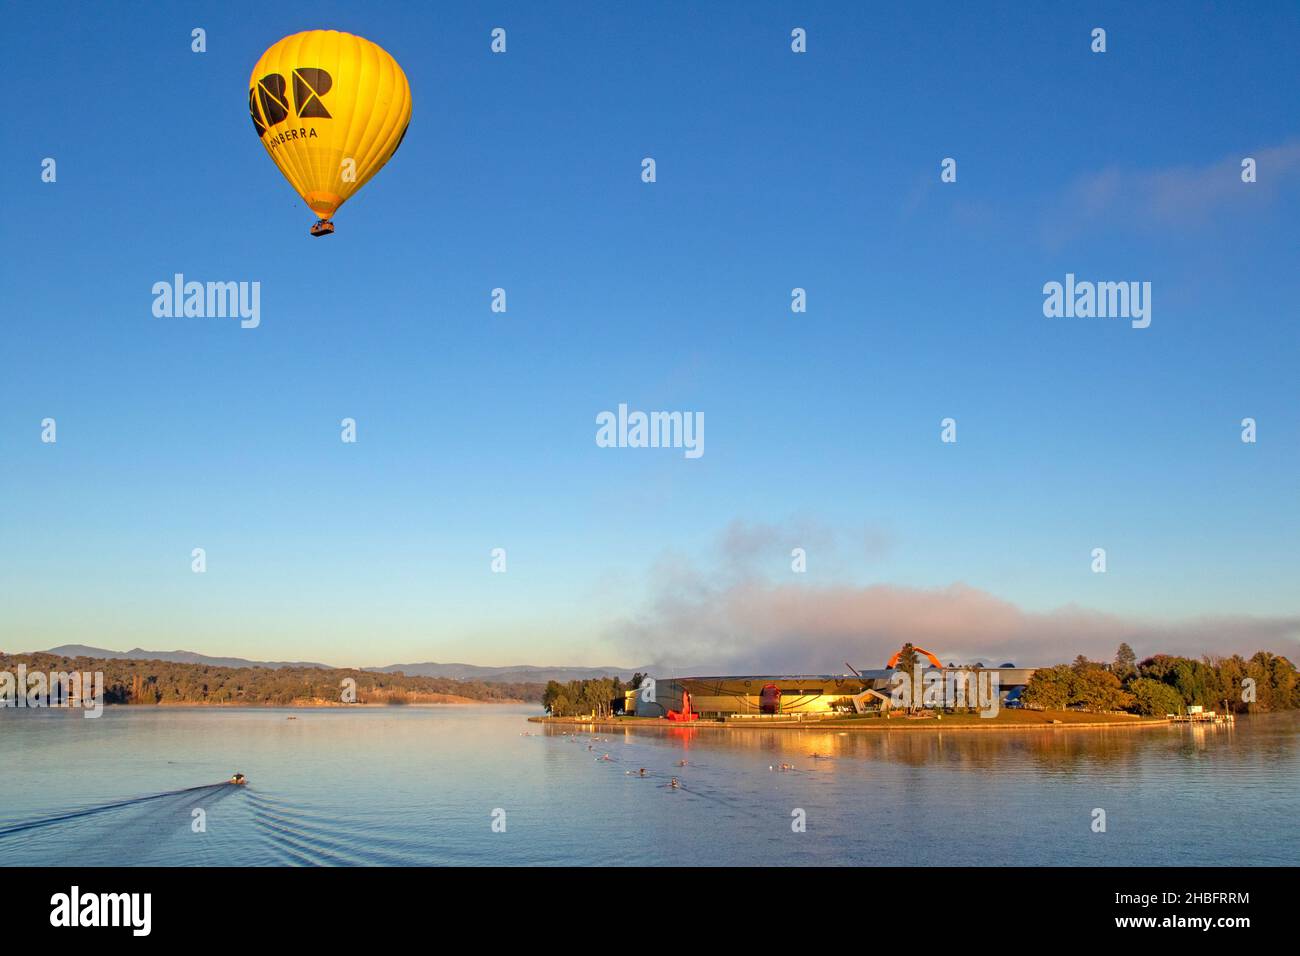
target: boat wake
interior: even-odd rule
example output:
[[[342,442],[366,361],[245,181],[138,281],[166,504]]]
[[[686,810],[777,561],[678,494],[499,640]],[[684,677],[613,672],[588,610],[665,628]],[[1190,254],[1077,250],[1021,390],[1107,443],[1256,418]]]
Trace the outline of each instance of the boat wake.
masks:
[[[275,865],[313,866],[411,865],[420,859],[406,840],[385,833],[382,827],[366,828],[347,821],[345,814],[335,814],[324,808],[292,804],[265,793],[252,793],[249,799],[258,837],[262,840],[269,861]]]
[[[213,800],[226,796],[233,788],[231,784],[223,782],[218,784],[206,785],[139,797],[113,803],[87,807],[56,815],[34,819],[0,827],[0,839],[21,832],[60,824],[112,811],[144,806],[163,812],[183,806],[187,823],[191,817],[190,809],[198,805],[196,801],[206,798]]]
[[[0,825],[0,845],[12,862],[25,863],[27,855],[38,857],[48,853],[86,865],[133,865],[158,852],[168,840],[191,832],[196,810],[202,810],[204,816],[222,801],[245,788],[223,782],[140,796],[114,802],[73,808],[54,814]]]

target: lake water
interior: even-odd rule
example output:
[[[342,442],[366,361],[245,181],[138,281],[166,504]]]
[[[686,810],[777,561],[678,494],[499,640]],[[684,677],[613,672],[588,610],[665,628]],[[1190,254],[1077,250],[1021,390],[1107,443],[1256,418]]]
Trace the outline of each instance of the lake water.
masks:
[[[687,729],[566,734],[525,721],[536,708],[489,706],[340,709],[109,708],[100,719],[86,720],[76,711],[0,711],[0,851],[6,864],[75,865],[625,864],[629,865],[798,864],[1259,865],[1300,863],[1300,714],[1265,715],[1222,726],[1103,731],[801,733]],[[208,786],[237,770],[248,775],[248,787]],[[1092,833],[1093,808],[1106,811],[1106,833]],[[505,832],[492,832],[493,811],[505,811]],[[194,810],[202,810],[207,832],[193,832]],[[793,832],[796,809],[804,812],[807,832]]]

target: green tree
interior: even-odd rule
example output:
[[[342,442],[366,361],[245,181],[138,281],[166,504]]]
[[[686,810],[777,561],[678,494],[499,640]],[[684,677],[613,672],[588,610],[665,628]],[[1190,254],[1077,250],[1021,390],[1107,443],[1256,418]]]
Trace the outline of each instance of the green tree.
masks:
[[[1150,678],[1138,678],[1128,686],[1133,698],[1132,708],[1136,713],[1148,716],[1161,716],[1180,713],[1183,707],[1183,701],[1181,695],[1167,684]]]
[[[1141,676],[1166,682],[1180,659],[1170,655],[1158,654],[1142,661],[1138,668]]]
[[[1075,695],[1078,676],[1070,666],[1064,665],[1037,669],[1031,677],[1022,695],[1022,699],[1026,705],[1048,709],[1063,709],[1067,707]]]
[[[919,663],[919,656],[912,642],[906,642],[901,649],[896,664],[896,669],[906,673],[909,678],[909,683],[913,680]],[[920,710],[921,700],[913,700],[907,710],[908,714]]]
[[[1070,703],[1095,712],[1120,710],[1131,706],[1133,702],[1133,695],[1124,690],[1118,675],[1096,666],[1086,668],[1077,675]]]
[[[1112,666],[1112,670],[1121,680],[1125,680],[1136,673],[1136,656],[1130,645],[1122,641],[1116,652],[1115,660]]]

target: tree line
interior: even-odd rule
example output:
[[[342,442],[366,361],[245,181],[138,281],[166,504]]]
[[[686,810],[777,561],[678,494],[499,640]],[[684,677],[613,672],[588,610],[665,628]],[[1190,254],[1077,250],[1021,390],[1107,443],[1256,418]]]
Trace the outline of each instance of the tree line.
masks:
[[[492,682],[374,672],[343,668],[308,668],[224,667],[193,663],[177,663],[154,660],[76,658],[40,653],[0,656],[0,670],[15,673],[19,664],[25,664],[28,672],[103,672],[106,704],[214,704],[280,706],[309,701],[343,702],[345,678],[355,681],[356,703],[406,704],[434,700],[440,695],[453,695],[483,702],[518,700],[535,702],[542,694],[540,682]]]
[[[542,696],[542,704],[551,716],[560,717],[590,716],[596,718],[608,717],[617,711],[621,711],[626,690],[639,689],[645,675],[638,673],[625,685],[619,677],[575,680],[562,684],[553,680],[547,683]]]
[[[1190,704],[1233,714],[1300,708],[1300,674],[1287,658],[1261,650],[1249,658],[1206,656],[1200,659],[1158,654],[1138,662],[1132,648],[1122,643],[1112,663],[1093,662],[1081,655],[1072,663],[1036,669],[1021,697],[1028,706],[1052,709],[1076,708],[1093,711],[1126,711],[1151,716],[1183,713]]]

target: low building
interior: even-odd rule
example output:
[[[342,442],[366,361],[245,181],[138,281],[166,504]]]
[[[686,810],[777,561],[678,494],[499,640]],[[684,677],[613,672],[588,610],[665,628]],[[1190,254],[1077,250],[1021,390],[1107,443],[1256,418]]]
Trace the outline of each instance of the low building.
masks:
[[[636,716],[666,717],[669,710],[682,710],[683,692],[690,694],[690,709],[704,718],[726,718],[739,716],[818,715],[855,711],[854,697],[862,697],[864,691],[875,691],[862,699],[871,710],[887,705],[883,699],[890,696],[895,669],[878,669],[838,675],[778,675],[702,676],[658,678],[654,682],[652,698],[648,700],[644,692],[636,692],[629,704]],[[1034,669],[1009,667],[987,668],[943,668],[943,670],[979,671],[997,673],[999,696],[1003,701],[1018,694],[1028,682]]]

